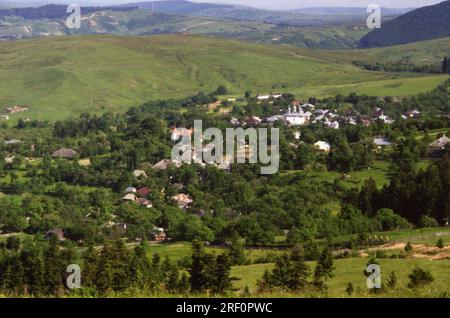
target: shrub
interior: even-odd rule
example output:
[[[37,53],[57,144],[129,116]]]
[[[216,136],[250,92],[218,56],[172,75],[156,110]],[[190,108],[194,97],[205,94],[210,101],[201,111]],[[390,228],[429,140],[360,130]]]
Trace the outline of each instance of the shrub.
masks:
[[[409,288],[419,288],[429,284],[433,282],[434,278],[429,270],[425,270],[419,267],[415,267],[412,272],[409,276],[410,282],[408,285]]]
[[[404,249],[407,253],[411,253],[413,251],[413,247],[411,243],[411,242],[408,241],[404,248]]]
[[[418,223],[418,227],[421,228],[425,228],[438,227],[439,225],[439,223],[432,217],[425,215],[423,215],[420,219]]]
[[[396,275],[394,271],[392,271],[389,276],[387,283],[387,286],[392,289],[394,289],[396,287],[397,283],[397,279]]]
[[[354,287],[352,283],[350,282],[349,282],[346,287],[346,291],[349,296],[351,296],[354,292]]]
[[[375,217],[375,221],[379,223],[380,230],[385,231],[410,228],[411,226],[408,221],[399,215],[394,213],[394,211],[389,209],[380,209],[377,213]]]

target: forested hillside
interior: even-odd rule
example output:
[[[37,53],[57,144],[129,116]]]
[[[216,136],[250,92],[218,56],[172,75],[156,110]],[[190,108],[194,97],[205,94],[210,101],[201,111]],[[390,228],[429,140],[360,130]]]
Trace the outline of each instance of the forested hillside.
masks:
[[[441,3],[433,6],[425,7],[415,10],[390,21],[384,23],[380,29],[376,29],[365,36],[360,41],[360,46],[365,48],[370,47],[378,47],[409,43],[439,38],[450,36],[450,1],[445,1]]]

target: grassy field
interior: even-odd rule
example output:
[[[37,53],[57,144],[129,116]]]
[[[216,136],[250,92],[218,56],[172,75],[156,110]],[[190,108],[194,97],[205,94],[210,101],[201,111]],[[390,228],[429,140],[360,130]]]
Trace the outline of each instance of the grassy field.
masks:
[[[176,242],[178,243],[160,244],[154,244],[150,243],[150,246],[147,252],[151,255],[157,253],[162,257],[166,257],[167,256],[176,261],[187,257],[191,256],[192,252],[191,247],[191,243],[185,242]],[[246,255],[250,262],[253,262],[259,258],[267,256],[269,254],[279,254],[280,252],[275,250],[265,249],[250,249],[252,250],[247,250]],[[228,250],[223,248],[213,247],[207,247],[207,251],[212,252],[219,254],[224,252]]]
[[[397,74],[364,71],[349,64],[331,62],[314,56],[306,56],[303,50],[286,46],[265,46],[235,41],[198,36],[174,35],[170,36],[127,37],[101,35],[62,37],[6,42],[0,48],[0,108],[16,105],[26,105],[31,107],[30,111],[12,116],[13,120],[22,117],[52,120],[77,115],[85,111],[101,113],[107,110],[121,113],[129,107],[151,99],[181,97],[201,91],[212,91],[220,84],[226,85],[232,93],[241,94],[248,89],[258,92],[280,91],[285,92],[299,92],[302,96],[323,95],[356,91],[383,95],[388,92],[394,95],[407,95],[430,89],[443,79],[439,77],[407,73]]]
[[[380,259],[379,262],[381,269],[381,280],[385,283],[391,271],[396,273],[398,280],[398,285],[396,289],[385,294],[380,295],[383,297],[394,297],[437,296],[444,292],[450,292],[450,260],[431,261],[424,259]],[[316,295],[314,296],[344,297],[347,295],[345,291],[347,285],[350,281],[354,286],[356,292],[355,296],[370,296],[366,284],[366,278],[363,274],[363,270],[367,267],[368,258],[349,258],[335,261],[335,266],[334,277],[328,281],[328,292],[324,295]],[[256,265],[239,266],[232,268],[232,275],[240,279],[234,283],[234,287],[242,291],[247,285],[252,293],[256,291],[257,282],[262,276],[265,270],[271,270],[274,264],[254,264]],[[421,290],[414,291],[406,288],[409,281],[408,276],[416,265],[429,270],[430,270],[435,279],[432,284]],[[311,271],[313,271],[315,264],[314,262],[308,262]],[[280,294],[281,297],[286,297],[286,294]]]
[[[378,187],[380,188],[389,183],[389,163],[385,161],[375,161],[371,168],[353,171],[348,173],[349,178],[345,179],[342,178],[342,173],[331,171],[315,171],[295,170],[286,172],[285,174],[297,174],[322,182],[328,182],[332,183],[338,178],[342,185],[348,189],[361,187],[365,181],[371,178],[375,181]],[[429,160],[420,160],[417,165],[418,169],[425,169],[433,162]]]
[[[323,97],[334,96],[339,94],[343,95],[347,95],[353,92],[357,92],[359,94],[375,96],[411,96],[413,91],[417,93],[423,93],[432,90],[447,79],[447,75],[428,75],[428,76],[409,78],[397,78],[385,79],[377,81],[361,82],[357,83],[333,85],[327,85],[309,86],[293,89],[291,92],[304,99],[314,96],[315,97]]]
[[[374,65],[378,62],[383,64],[388,63],[406,63],[419,66],[424,65],[440,64],[444,56],[446,56],[450,50],[450,38],[439,39],[389,47],[366,49],[333,51],[327,50],[302,50],[303,54],[319,58],[333,62],[351,63],[355,61]]]

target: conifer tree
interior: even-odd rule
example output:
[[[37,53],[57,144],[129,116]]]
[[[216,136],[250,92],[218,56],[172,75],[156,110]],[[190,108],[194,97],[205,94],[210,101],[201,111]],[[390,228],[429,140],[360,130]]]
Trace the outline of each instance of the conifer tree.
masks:
[[[45,269],[44,282],[44,292],[48,295],[55,295],[60,294],[63,288],[63,274],[65,270],[62,261],[61,255],[59,251],[58,240],[55,235],[50,238],[48,249],[47,247],[44,253],[44,265]]]
[[[289,255],[286,253],[280,257],[276,260],[274,269],[273,269],[271,277],[271,286],[276,287],[280,287],[283,289],[288,289],[290,284],[291,276],[292,264]]]
[[[289,289],[295,291],[299,291],[303,290],[307,287],[308,283],[307,279],[309,275],[309,269],[305,261],[303,251],[300,247],[295,247],[292,251],[290,256],[290,260],[292,264],[292,268],[290,272],[290,276],[288,284]]]
[[[325,248],[321,254],[315,269],[314,276],[313,285],[319,290],[323,290],[327,289],[326,282],[328,278],[332,278],[334,269],[334,263],[332,255],[328,248]]]
[[[233,278],[230,277],[231,267],[231,262],[229,256],[226,254],[222,254],[218,256],[217,255],[214,273],[214,280],[212,288],[213,293],[222,294],[231,289],[232,285]]]
[[[194,241],[192,247],[193,252],[192,257],[192,265],[189,271],[190,273],[190,278],[191,290],[195,292],[201,292],[211,288],[211,283],[213,280],[213,273],[215,260],[213,256],[205,252],[203,244],[197,241]]]
[[[37,245],[31,244],[21,251],[20,262],[22,263],[23,273],[24,292],[28,294],[37,295],[42,295],[44,291],[44,264],[42,256],[41,250]]]
[[[84,258],[82,273],[83,273],[82,278],[82,283],[84,287],[94,288],[97,277],[97,272],[99,264],[99,256],[97,252],[92,244],[90,244],[87,250],[84,255],[83,260]]]

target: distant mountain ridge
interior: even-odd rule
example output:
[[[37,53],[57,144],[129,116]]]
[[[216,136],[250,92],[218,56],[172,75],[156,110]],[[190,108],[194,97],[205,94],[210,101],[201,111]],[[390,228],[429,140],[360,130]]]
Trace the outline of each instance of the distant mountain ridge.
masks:
[[[289,11],[291,12],[305,14],[325,15],[328,14],[338,14],[351,15],[349,14],[358,15],[367,15],[367,7],[309,7],[305,8],[293,10]],[[413,8],[401,8],[397,9],[395,8],[391,8],[381,7],[381,12],[386,15],[399,15],[404,14],[415,9]]]
[[[383,23],[381,29],[376,29],[369,33],[360,40],[359,46],[363,48],[380,47],[404,44],[434,39],[448,37],[450,36],[450,1],[445,1],[438,4],[417,9],[387,22]]]
[[[292,10],[269,10],[239,5],[227,5],[191,2],[187,0],[167,0],[165,1],[133,2],[120,5],[121,6],[137,6],[143,9],[147,9],[170,14],[233,20],[244,21],[255,21],[274,24],[297,26],[311,26],[340,24],[348,22],[352,23],[356,22],[363,23],[367,15],[366,8],[362,7],[320,7]],[[404,13],[411,9],[395,9],[383,8],[383,12],[388,16],[396,16]]]
[[[30,20],[37,19],[55,19],[67,17],[68,15],[66,11],[67,9],[67,5],[60,5],[50,4],[45,6],[36,7],[14,8],[0,9],[0,17],[4,17],[13,16],[19,17]],[[87,14],[103,10],[118,11],[126,11],[136,9],[132,7],[82,7],[81,10],[83,14]]]
[[[197,3],[184,0],[168,0],[166,1],[135,2],[119,5],[119,7],[137,7],[142,9],[146,9],[153,10],[169,14],[182,15],[189,15],[201,11],[211,9],[231,9],[235,7],[231,5],[226,5],[206,3]]]

